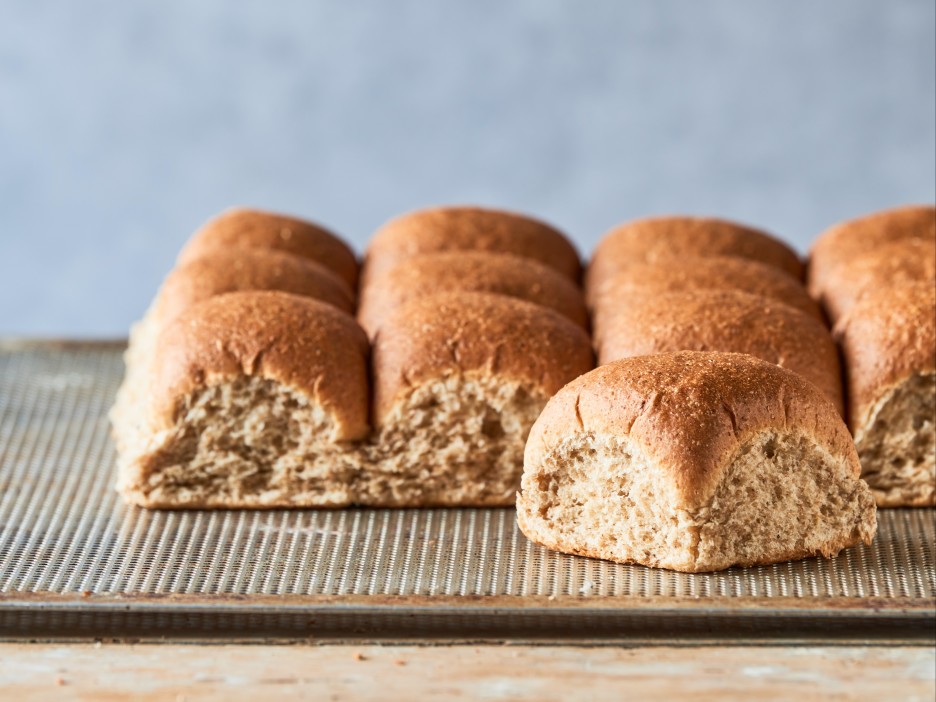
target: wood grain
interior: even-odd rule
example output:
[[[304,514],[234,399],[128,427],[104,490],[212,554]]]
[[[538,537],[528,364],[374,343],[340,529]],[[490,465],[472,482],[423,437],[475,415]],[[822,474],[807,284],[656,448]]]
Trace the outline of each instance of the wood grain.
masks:
[[[150,700],[237,700],[318,698],[332,700],[360,699],[455,700],[580,700],[666,698],[678,696],[696,700],[759,699],[932,700],[936,694],[936,651],[923,647],[649,647],[645,648],[521,646],[268,646],[254,645],[0,644],[0,688],[7,699]]]

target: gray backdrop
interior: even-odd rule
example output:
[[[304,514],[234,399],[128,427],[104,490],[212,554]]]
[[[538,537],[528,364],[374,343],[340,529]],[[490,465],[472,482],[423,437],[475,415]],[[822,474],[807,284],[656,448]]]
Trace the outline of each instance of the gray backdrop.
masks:
[[[764,226],[804,249],[816,232],[836,220],[897,203],[933,201],[936,188],[936,62],[933,0],[666,1],[626,2],[622,0],[240,2],[191,0],[45,2],[34,0],[0,1],[0,334],[119,335],[140,315],[188,234],[211,213],[235,203],[278,209],[320,220],[361,246],[380,221],[404,210],[435,203],[483,203],[534,213],[564,228],[586,252],[607,227],[634,216],[674,212],[724,215]]]

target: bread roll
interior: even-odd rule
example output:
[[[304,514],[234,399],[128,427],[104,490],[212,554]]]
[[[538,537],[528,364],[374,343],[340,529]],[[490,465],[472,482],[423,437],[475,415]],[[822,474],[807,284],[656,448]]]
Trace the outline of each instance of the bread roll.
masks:
[[[625,304],[630,296],[699,290],[736,290],[782,302],[822,321],[823,315],[817,303],[808,295],[802,283],[778,268],[752,260],[726,256],[709,257],[651,263],[636,263],[623,266],[618,273],[606,279],[600,287],[593,292],[593,307],[596,316]]]
[[[114,417],[116,433],[121,437],[118,489],[129,502],[148,507],[218,507],[341,506],[351,503],[350,479],[356,467],[342,443],[364,438],[368,431],[367,338],[350,316],[327,304],[286,292],[234,292],[210,298],[184,311],[160,332],[155,354],[145,379],[146,385],[135,392],[136,400]]]
[[[849,421],[863,469],[863,476],[871,487],[879,506],[936,506],[936,351],[936,287],[931,282],[892,287],[883,286],[859,300],[837,324],[835,334],[841,345],[845,364],[849,402]]]
[[[114,412],[121,413],[123,405],[134,400],[129,395],[147,373],[160,330],[186,309],[210,297],[236,291],[259,290],[276,290],[307,296],[331,304],[348,313],[354,312],[354,296],[344,281],[313,261],[273,250],[255,250],[246,255],[240,249],[206,248],[201,254],[180,265],[167,276],[149,310],[131,329],[129,345],[124,357],[127,368],[125,381],[119,391]]]
[[[784,304],[738,291],[699,290],[694,292],[670,293],[632,298],[627,305],[618,308],[602,322],[601,336],[596,338],[600,365],[623,358],[656,353],[682,351],[717,351],[745,353],[784,367],[799,374],[816,385],[839,410],[843,412],[841,373],[837,349],[829,331],[816,319]]]
[[[526,448],[522,486],[517,502],[518,526],[534,542],[567,553],[689,572],[713,571],[736,565],[766,564],[821,554],[829,558],[850,545],[871,542],[876,529],[875,505],[868,486],[860,480],[858,459],[848,431],[833,405],[812,385],[792,372],[743,354],[685,352],[631,358],[603,366],[569,383],[549,402],[532,429]]]
[[[592,304],[593,294],[612,276],[624,266],[637,262],[658,262],[715,256],[732,256],[754,260],[777,267],[798,279],[802,279],[802,264],[797,254],[785,244],[764,232],[739,224],[720,219],[678,216],[638,219],[617,227],[608,232],[599,243],[588,266],[586,281],[587,301]]]
[[[845,265],[831,267],[824,278],[824,285],[820,299],[829,317],[834,323],[853,305],[866,294],[874,294],[882,288],[898,287],[914,283],[927,283],[932,287],[936,287],[936,241],[924,241],[917,238],[905,241],[894,242],[855,256]]]
[[[474,207],[444,207],[415,211],[396,218],[382,226],[374,235],[367,251],[363,276],[364,281],[369,281],[401,262],[423,254],[459,251],[482,251],[513,254],[536,260],[555,269],[575,282],[580,279],[581,265],[575,248],[564,235],[549,225],[534,219],[514,213]]]
[[[393,309],[412,299],[442,292],[461,291],[488,292],[526,300],[555,310],[587,330],[588,317],[581,291],[566,277],[549,267],[534,260],[508,254],[464,251],[423,255],[400,263],[371,279],[361,292],[358,320],[371,337],[382,321]]]
[[[344,280],[314,261],[274,250],[258,250],[246,255],[238,249],[204,249],[202,254],[176,267],[166,278],[156,298],[153,313],[160,327],[189,307],[207,298],[230,292],[256,290],[274,290],[306,296],[332,305],[349,314],[354,314],[354,294]]]
[[[529,428],[547,401],[563,384],[594,367],[589,338],[582,329],[558,313],[535,304],[499,295],[466,292],[441,294],[413,300],[395,309],[385,320],[375,340],[373,350],[375,453],[356,485],[360,504],[389,506],[472,505],[511,505],[519,485],[523,448]]]
[[[810,251],[808,271],[808,285],[810,293],[820,299],[825,293],[828,285],[827,276],[838,266],[847,264],[857,257],[886,245],[901,242],[919,241],[924,243],[936,241],[936,206],[905,206],[875,213],[840,223],[827,230],[816,239]]]
[[[241,208],[235,208],[227,211],[210,220],[196,232],[182,250],[177,261],[181,264],[203,255],[207,249],[228,248],[274,250],[292,254],[311,260],[321,265],[342,279],[353,292],[357,290],[358,264],[353,252],[346,243],[324,228],[316,224],[295,218],[263,211]]]

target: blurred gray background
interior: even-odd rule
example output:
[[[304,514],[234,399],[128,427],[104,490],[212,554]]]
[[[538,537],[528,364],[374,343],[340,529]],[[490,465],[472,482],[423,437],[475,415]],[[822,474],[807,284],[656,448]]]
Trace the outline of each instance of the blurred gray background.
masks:
[[[565,229],[586,253],[607,227],[634,216],[673,212],[727,216],[762,226],[804,249],[818,231],[837,220],[898,203],[932,201],[936,195],[936,18],[933,0],[659,1],[590,0],[277,2],[162,0],[149,2],[0,0],[0,334],[118,336],[141,314],[185,238],[208,216],[234,203],[261,206],[313,218],[337,230],[361,249],[373,229],[395,213],[432,203],[482,203],[533,213]]]

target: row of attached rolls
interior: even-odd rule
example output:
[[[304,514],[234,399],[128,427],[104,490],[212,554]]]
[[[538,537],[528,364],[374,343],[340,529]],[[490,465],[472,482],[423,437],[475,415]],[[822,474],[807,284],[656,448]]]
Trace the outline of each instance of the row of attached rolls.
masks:
[[[530,428],[547,401],[561,386],[594,367],[583,296],[577,284],[582,270],[576,250],[560,232],[541,222],[511,213],[464,207],[424,210],[397,217],[375,233],[365,255],[358,319],[372,339],[374,396],[374,436],[359,481],[358,503],[395,506],[457,505],[513,505],[520,482],[524,446]]]
[[[795,252],[763,232],[722,220],[680,217],[640,220],[612,230],[598,246],[585,277],[600,367],[564,387],[549,403],[533,427],[526,449],[522,487],[517,503],[519,527],[531,540],[563,552],[691,572],[770,563],[816,555],[833,556],[845,547],[872,540],[877,526],[874,498],[860,476],[858,457],[842,417],[843,399],[837,350],[818,308],[801,283],[804,268]]]
[[[848,401],[848,420],[862,464],[863,476],[871,486],[879,507],[936,506],[936,207],[910,206],[880,212],[839,224],[823,233],[812,246],[808,271],[809,288],[825,309],[843,353]]]
[[[212,220],[192,236],[143,319],[131,332],[126,377],[111,415],[119,456],[118,488],[129,502],[150,507],[238,507],[382,505],[399,506],[512,504],[522,468],[523,447],[529,428],[552,393],[593,366],[584,301],[576,284],[581,268],[573,246],[553,228],[519,215],[467,208],[449,208],[415,213],[396,219],[375,235],[361,276],[351,249],[325,229],[299,220],[251,210],[232,210]],[[355,284],[360,276],[365,303],[360,310],[368,334],[355,322]]]

